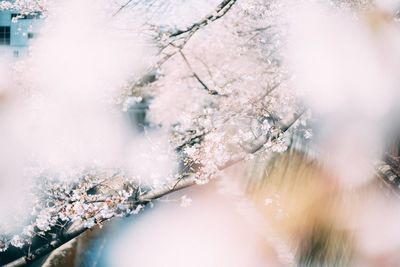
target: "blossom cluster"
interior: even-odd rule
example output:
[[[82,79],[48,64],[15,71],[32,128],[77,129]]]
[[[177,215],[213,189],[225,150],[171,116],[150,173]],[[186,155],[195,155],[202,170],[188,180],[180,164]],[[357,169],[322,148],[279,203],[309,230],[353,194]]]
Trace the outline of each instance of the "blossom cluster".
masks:
[[[32,189],[35,197],[34,204],[30,216],[26,216],[26,225],[21,228],[19,232],[6,232],[1,229],[0,246],[0,252],[6,251],[10,245],[19,248],[31,245],[34,238],[48,238],[53,239],[57,237],[54,229],[66,229],[67,226],[74,222],[82,223],[84,228],[91,228],[112,217],[117,216],[124,216],[138,213],[144,206],[135,204],[135,194],[139,188],[133,180],[127,178],[121,173],[110,175],[110,170],[98,171],[91,170],[86,173],[83,173],[81,178],[76,182],[72,182],[56,180],[43,180]]]
[[[46,12],[50,2],[49,0],[40,0],[36,1],[24,0],[17,0],[13,1],[7,0],[0,1],[0,11],[3,10],[16,10],[21,14],[27,15],[28,14],[35,14],[40,13],[44,14]]]
[[[177,176],[166,175],[165,180],[150,187],[156,189],[163,186],[163,182],[174,180],[193,174],[199,184],[206,183],[222,169],[239,160],[251,159],[254,153],[277,153],[285,151],[291,143],[289,127],[300,129],[310,138],[311,132],[305,123],[295,123],[302,118],[302,108],[289,84],[290,77],[282,66],[283,33],[284,29],[279,23],[278,5],[275,0],[268,4],[257,4],[264,1],[249,1],[256,4],[237,5],[216,23],[204,23],[203,28],[193,27],[181,36],[177,36],[179,26],[155,22],[146,30],[155,31],[154,46],[161,49],[155,64],[150,67],[156,74],[153,82],[136,82],[127,86],[132,93],[132,104],[142,103],[144,99],[151,99],[146,118],[152,128],[162,128],[169,132],[169,142],[179,156],[180,172]],[[8,232],[0,228],[0,252],[6,250],[10,245],[19,248],[30,245],[35,238],[57,239],[58,230],[66,229],[72,223],[81,223],[84,228],[91,228],[112,217],[138,213],[144,206],[137,202],[137,196],[144,190],[149,190],[149,185],[143,186],[139,180],[128,176],[121,170],[105,170],[97,169],[79,172],[74,179],[57,179],[48,174],[42,175],[32,189],[34,197],[32,212],[18,231]],[[27,1],[0,1],[0,9],[18,9],[22,12],[46,11],[47,1]],[[191,205],[190,198],[183,196],[180,200],[183,207]],[[127,112],[129,103],[121,100],[123,110]]]

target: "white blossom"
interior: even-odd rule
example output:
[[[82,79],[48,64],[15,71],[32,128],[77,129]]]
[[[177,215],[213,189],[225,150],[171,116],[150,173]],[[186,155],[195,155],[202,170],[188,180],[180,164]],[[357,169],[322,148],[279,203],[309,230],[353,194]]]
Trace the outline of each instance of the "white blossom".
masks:
[[[189,198],[185,195],[183,195],[180,199],[180,206],[185,208],[191,206],[192,201],[193,200]]]
[[[11,240],[11,245],[18,248],[22,248],[24,245],[25,244],[23,239],[18,235],[15,235]]]

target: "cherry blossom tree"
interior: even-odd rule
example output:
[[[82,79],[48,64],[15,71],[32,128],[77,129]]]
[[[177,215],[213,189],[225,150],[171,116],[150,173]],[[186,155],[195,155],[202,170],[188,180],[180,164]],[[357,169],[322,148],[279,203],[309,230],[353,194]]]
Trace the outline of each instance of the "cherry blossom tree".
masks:
[[[300,80],[303,74],[290,66],[291,40],[289,36],[295,25],[288,18],[287,11],[297,4],[290,1],[238,0],[203,1],[196,4],[183,1],[129,0],[127,1],[102,1],[101,12],[115,32],[134,33],[136,38],[145,44],[135,47],[146,51],[140,67],[125,65],[120,72],[127,72],[115,83],[108,83],[104,77],[108,77],[107,58],[92,73],[101,73],[86,83],[82,77],[84,88],[74,92],[85,92],[86,88],[93,87],[82,99],[87,100],[97,93],[107,99],[107,104],[93,110],[100,116],[111,114],[111,120],[128,122],[127,117],[133,122],[134,128],[129,134],[150,144],[141,150],[136,142],[133,151],[140,156],[126,154],[126,158],[133,157],[132,161],[121,162],[120,151],[110,153],[111,160],[93,157],[75,164],[59,164],[54,168],[40,162],[41,157],[33,159],[34,164],[25,168],[30,180],[29,193],[29,214],[23,214],[17,218],[19,227],[9,227],[8,222],[0,222],[0,263],[9,266],[23,266],[38,259],[86,231],[115,217],[138,216],[142,210],[157,203],[157,199],[188,186],[205,184],[211,179],[218,179],[222,171],[240,162],[251,162],[255,159],[265,161],[292,148],[305,151],[314,144],[313,124],[321,118],[331,118],[307,100],[307,90],[301,87],[312,87]],[[38,66],[32,58],[42,54],[40,36],[38,42],[33,44],[31,56],[14,63],[13,98],[40,99],[43,82],[36,82],[29,73],[37,74],[37,68],[53,61],[43,60]],[[53,13],[59,3],[55,1],[25,1],[0,1],[0,10],[14,10],[21,14],[41,14],[45,30],[55,19]],[[384,20],[398,28],[395,15],[375,6],[368,1],[328,1],[331,9],[358,19],[365,10],[373,10],[379,25]],[[379,162],[376,169],[385,185],[394,188],[399,176],[397,152],[388,153]],[[71,89],[57,80],[50,83],[52,88],[60,86],[59,91]],[[115,135],[125,142],[132,141],[126,134],[115,131]],[[184,206],[190,205],[190,196],[185,195],[180,200]],[[126,55],[121,55],[112,67],[118,68]],[[159,169],[152,165],[166,163],[169,167]],[[96,65],[96,61],[89,57],[89,66]],[[101,84],[106,84],[107,89],[97,91]],[[84,59],[71,65],[87,64]],[[103,25],[100,19],[91,26]],[[94,97],[94,103],[105,99]],[[114,140],[107,137],[98,142]],[[174,14],[182,7],[182,14]],[[57,53],[64,54],[62,46]],[[191,12],[195,5],[199,11]],[[69,95],[62,93],[63,100]],[[100,132],[106,129],[95,127]],[[382,158],[377,152],[376,159]],[[312,116],[314,110],[318,116]]]

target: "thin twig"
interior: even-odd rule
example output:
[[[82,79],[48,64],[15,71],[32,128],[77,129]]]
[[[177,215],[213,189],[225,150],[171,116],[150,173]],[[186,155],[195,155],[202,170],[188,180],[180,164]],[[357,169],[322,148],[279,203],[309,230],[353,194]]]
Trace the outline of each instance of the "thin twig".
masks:
[[[183,50],[179,50],[179,52],[184,61],[188,68],[191,72],[193,77],[201,84],[203,88],[209,92],[209,94],[214,95],[219,95],[217,91],[213,90],[210,89],[206,84],[198,75],[194,70],[190,63],[189,62],[185,55],[182,51]]]
[[[115,16],[120,12],[132,2],[134,0],[128,0],[126,3],[121,6],[118,10],[114,12],[112,16],[114,17]]]

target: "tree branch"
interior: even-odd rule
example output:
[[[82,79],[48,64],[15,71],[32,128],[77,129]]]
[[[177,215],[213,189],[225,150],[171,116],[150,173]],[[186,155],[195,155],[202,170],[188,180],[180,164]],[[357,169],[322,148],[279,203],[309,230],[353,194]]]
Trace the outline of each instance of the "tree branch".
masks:
[[[182,51],[183,50],[179,50],[179,52],[183,59],[185,63],[189,69],[192,73],[193,77],[197,80],[208,93],[212,95],[218,95],[220,94],[216,91],[209,88],[205,83],[198,75],[193,69],[191,65],[185,55]]]
[[[55,237],[47,243],[33,250],[27,255],[5,265],[5,266],[10,267],[23,266],[32,262],[37,259],[38,259],[88,230],[83,221],[75,221],[64,227],[63,227]],[[154,200],[171,193],[196,184],[196,178],[192,175],[186,175],[179,179],[172,181],[170,181],[159,187],[139,194],[128,202],[122,204],[126,206],[126,208],[132,210],[137,209],[139,205],[143,206]],[[220,171],[244,160],[244,157],[238,157],[238,158],[218,167]],[[290,129],[301,117],[303,113],[294,117],[293,121],[290,121],[288,125],[282,125],[284,132]],[[100,214],[94,215],[96,224],[100,224],[114,217],[115,215],[105,219]],[[260,144],[254,149],[252,153],[256,152],[264,146]],[[136,192],[140,192],[139,187]]]
[[[176,49],[170,53],[167,54],[156,64],[158,68],[177,53],[183,49],[183,48],[193,35],[201,28],[223,17],[231,8],[238,0],[224,0],[218,5],[214,11],[210,13],[198,22],[194,23],[186,28],[181,30],[177,30],[173,32],[169,33],[168,37],[173,39],[167,43],[167,45],[162,48],[160,53],[163,53],[164,50],[171,46]],[[177,40],[181,42],[180,45],[176,44]]]
[[[190,32],[195,32],[201,28],[202,27],[220,18],[226,14],[235,3],[238,0],[223,0],[217,7],[213,12],[207,15],[202,19],[198,22],[194,23],[186,28],[181,30],[178,30],[170,34],[170,37],[176,37],[183,34]]]

